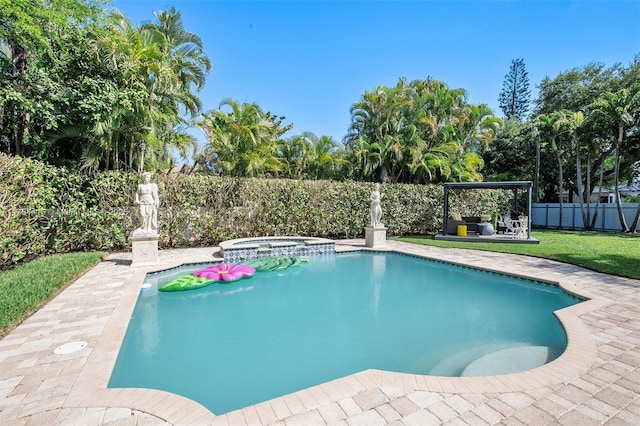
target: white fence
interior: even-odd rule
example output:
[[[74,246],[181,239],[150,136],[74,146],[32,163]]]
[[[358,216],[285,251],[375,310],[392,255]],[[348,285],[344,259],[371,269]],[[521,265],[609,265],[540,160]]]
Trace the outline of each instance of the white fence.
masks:
[[[559,224],[559,203],[536,203],[532,205],[532,218],[533,226],[544,228],[557,228]],[[600,203],[598,210],[598,214],[594,230],[605,231],[621,231],[622,229],[618,215],[616,204]],[[580,203],[563,203],[563,209],[562,228],[579,230],[584,229]],[[638,203],[622,203],[624,216],[628,226],[632,225],[635,214],[638,207]],[[596,203],[590,203],[592,218],[596,209]],[[640,226],[636,226],[636,231],[640,230]]]

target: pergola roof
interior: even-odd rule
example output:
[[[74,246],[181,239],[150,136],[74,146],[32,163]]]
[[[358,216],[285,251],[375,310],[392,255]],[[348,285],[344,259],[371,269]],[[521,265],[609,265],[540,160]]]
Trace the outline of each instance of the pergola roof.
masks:
[[[503,182],[471,182],[449,183],[444,183],[445,189],[518,189],[522,188],[527,189],[532,187],[532,181],[505,181]]]

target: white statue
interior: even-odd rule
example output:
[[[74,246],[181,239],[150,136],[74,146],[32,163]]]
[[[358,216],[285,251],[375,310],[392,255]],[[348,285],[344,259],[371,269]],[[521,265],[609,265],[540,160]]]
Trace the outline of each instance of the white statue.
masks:
[[[382,215],[381,200],[383,196],[379,191],[379,183],[375,183],[374,188],[371,194],[370,199],[370,227],[384,227],[381,221]]]
[[[138,185],[137,191],[135,194],[135,202],[139,207],[140,227],[133,231],[133,235],[157,235],[158,231],[157,212],[159,204],[158,193],[158,188],[156,184],[150,182],[152,173],[146,172],[142,174],[143,182]]]

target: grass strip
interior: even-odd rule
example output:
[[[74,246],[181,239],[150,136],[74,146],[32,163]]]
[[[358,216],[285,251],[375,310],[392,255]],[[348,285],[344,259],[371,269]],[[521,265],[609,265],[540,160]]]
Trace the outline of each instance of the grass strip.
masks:
[[[59,254],[43,257],[10,270],[0,273],[0,339],[12,329],[51,299],[61,290],[99,262],[105,253],[99,252]]]
[[[532,237],[540,240],[540,244],[487,243],[477,242],[459,242],[435,240],[433,236],[400,237],[395,240],[448,248],[459,248],[518,254],[549,259],[576,265],[595,271],[629,278],[640,279],[640,236],[636,234],[608,233],[585,231],[544,230],[533,230]]]

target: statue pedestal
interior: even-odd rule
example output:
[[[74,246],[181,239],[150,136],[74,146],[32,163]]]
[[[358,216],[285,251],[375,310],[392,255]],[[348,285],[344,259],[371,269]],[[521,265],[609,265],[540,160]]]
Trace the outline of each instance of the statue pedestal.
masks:
[[[387,228],[383,226],[372,227],[367,225],[365,228],[365,245],[370,248],[382,246],[386,245],[386,234]]]
[[[158,249],[158,244],[159,234],[151,234],[133,235],[130,236],[132,243],[132,262],[130,266],[150,266],[159,264]]]

